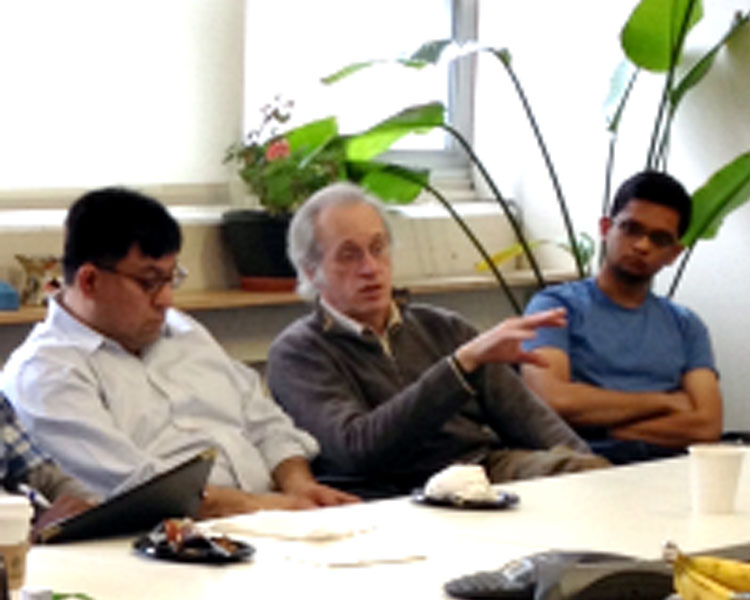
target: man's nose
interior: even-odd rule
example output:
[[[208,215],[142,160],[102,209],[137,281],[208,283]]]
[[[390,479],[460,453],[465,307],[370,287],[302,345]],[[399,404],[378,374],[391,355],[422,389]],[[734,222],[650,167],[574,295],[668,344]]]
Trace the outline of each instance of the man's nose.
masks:
[[[380,260],[369,251],[365,250],[362,254],[360,262],[359,269],[362,272],[369,273],[373,273],[377,271],[380,265]]]
[[[653,248],[653,243],[650,238],[648,234],[644,232],[644,233],[637,237],[632,246],[641,252],[650,252]]]
[[[155,294],[152,301],[155,306],[161,308],[168,308],[173,305],[174,297],[174,289],[171,283],[165,283]]]

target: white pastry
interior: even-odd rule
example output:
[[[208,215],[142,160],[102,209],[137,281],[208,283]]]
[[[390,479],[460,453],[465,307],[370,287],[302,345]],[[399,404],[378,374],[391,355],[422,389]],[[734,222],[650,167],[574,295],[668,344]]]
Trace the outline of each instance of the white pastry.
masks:
[[[465,502],[490,502],[498,500],[498,493],[492,488],[483,468],[478,465],[451,465],[432,476],[426,484],[424,492],[427,497],[436,500],[446,500],[460,503]]]

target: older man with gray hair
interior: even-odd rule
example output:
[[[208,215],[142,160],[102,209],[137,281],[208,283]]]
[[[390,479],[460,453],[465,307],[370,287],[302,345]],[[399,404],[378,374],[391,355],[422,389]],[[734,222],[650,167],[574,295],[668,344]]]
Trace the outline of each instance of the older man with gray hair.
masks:
[[[315,301],[312,313],[294,322],[274,341],[269,355],[268,380],[273,395],[299,426],[313,434],[321,444],[321,453],[314,465],[318,475],[369,498],[404,493],[424,483],[431,474],[454,462],[482,464],[492,482],[607,466],[608,462],[589,453],[586,444],[550,409],[525,387],[510,364],[518,363],[545,364],[535,352],[523,352],[520,342],[533,337],[536,327],[564,325],[565,310],[552,310],[529,317],[507,319],[481,335],[459,315],[434,306],[395,300],[392,289],[391,236],[381,205],[353,184],[337,183],[318,191],[297,211],[289,229],[288,254],[298,274],[300,292]]]

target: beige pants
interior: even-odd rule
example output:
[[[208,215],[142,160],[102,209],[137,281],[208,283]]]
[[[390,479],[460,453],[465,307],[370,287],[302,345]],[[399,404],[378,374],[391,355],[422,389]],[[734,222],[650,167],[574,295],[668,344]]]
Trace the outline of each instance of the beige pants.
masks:
[[[606,459],[597,455],[575,451],[565,446],[556,446],[548,450],[523,450],[517,449],[493,450],[481,463],[487,472],[489,478],[492,483],[499,483],[513,480],[526,479],[563,473],[583,471],[608,467],[612,464]]]

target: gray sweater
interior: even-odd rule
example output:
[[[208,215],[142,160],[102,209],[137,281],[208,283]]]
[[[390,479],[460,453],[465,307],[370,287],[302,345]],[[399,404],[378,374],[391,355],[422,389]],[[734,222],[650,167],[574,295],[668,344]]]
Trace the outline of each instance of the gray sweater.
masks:
[[[454,351],[478,332],[455,313],[425,304],[401,305],[403,322],[388,331],[391,357],[373,335],[358,335],[332,320],[320,306],[285,329],[274,342],[269,353],[268,382],[274,397],[298,424],[318,439],[322,451],[315,464],[318,474],[363,478],[372,481],[398,482],[404,489],[423,483],[427,476],[451,463],[462,460],[480,460],[491,449],[509,447],[544,449],[561,444],[587,453],[588,447],[549,407],[528,390],[512,368],[503,364],[486,365],[470,377],[469,387],[449,359]]]

